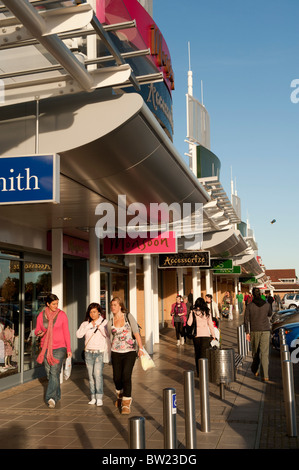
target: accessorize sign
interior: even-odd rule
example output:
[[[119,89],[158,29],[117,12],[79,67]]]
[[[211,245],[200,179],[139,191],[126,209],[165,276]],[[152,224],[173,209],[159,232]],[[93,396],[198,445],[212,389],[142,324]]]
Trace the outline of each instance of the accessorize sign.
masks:
[[[103,249],[104,255],[119,254],[130,254],[134,255],[139,254],[149,254],[172,253],[177,253],[177,243],[175,233],[170,231],[170,232],[160,234],[155,237],[148,236],[146,237],[137,236],[136,238],[132,238],[128,235],[124,238],[119,238],[117,237],[113,238],[105,237],[103,240]]]
[[[59,203],[60,159],[58,154],[46,154],[41,155],[21,156],[6,156],[0,157],[0,204],[22,204],[48,202]]]
[[[169,255],[163,254],[159,255],[159,267],[162,268],[195,267],[210,267],[210,251],[198,251],[196,252],[191,252],[181,253]]]

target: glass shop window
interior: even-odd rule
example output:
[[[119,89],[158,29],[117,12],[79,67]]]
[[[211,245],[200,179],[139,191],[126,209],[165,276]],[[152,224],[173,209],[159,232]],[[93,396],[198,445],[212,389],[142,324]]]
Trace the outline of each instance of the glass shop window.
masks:
[[[6,377],[20,371],[20,321],[21,316],[20,313],[19,295],[20,291],[20,262],[7,259],[0,259],[0,378]]]

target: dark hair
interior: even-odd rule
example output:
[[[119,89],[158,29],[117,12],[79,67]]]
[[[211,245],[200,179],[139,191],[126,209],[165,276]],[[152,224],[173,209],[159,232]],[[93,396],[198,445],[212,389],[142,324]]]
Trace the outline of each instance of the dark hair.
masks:
[[[48,294],[45,300],[45,303],[46,305],[52,303],[54,301],[56,301],[60,299],[57,297],[58,296],[52,293],[51,293],[49,294]]]
[[[95,308],[97,309],[100,314],[102,314],[102,309],[100,305],[101,304],[95,303],[91,303],[88,307],[86,312],[85,321],[91,322],[90,321],[92,320],[90,316],[90,311]]]
[[[124,314],[125,312],[126,314],[127,310],[125,307],[124,303],[120,297],[115,297],[111,300],[110,304],[110,306],[113,301],[117,301],[119,304],[121,308],[121,310]]]
[[[207,304],[203,298],[201,297],[200,297],[196,299],[194,306],[194,310],[199,310],[206,314],[206,316],[209,316],[210,314],[210,310],[207,305]]]
[[[261,296],[260,289],[256,287],[255,286],[252,290],[252,293],[253,297],[259,297]]]
[[[212,299],[212,295],[210,294],[206,294],[206,298],[207,297],[211,299]]]

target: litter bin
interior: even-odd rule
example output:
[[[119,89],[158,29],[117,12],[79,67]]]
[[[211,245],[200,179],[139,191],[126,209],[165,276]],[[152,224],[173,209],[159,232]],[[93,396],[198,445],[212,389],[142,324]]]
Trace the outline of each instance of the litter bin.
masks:
[[[220,393],[222,400],[224,397],[224,386],[235,380],[235,356],[234,349],[230,348],[213,349],[211,348],[206,350],[206,355],[208,360],[209,366],[209,378],[210,382],[220,385]]]

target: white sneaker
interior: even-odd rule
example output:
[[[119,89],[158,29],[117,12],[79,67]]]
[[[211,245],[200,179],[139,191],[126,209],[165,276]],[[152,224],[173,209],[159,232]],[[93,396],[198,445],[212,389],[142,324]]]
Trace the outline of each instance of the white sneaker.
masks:
[[[52,399],[49,399],[48,404],[49,408],[55,408],[55,403],[54,399],[50,398]]]
[[[103,404],[103,403],[102,399],[97,399],[96,403],[98,407],[99,406],[102,406]]]
[[[177,340],[177,346],[180,346],[180,340]]]
[[[92,400],[87,404],[91,405],[95,405],[96,403],[96,399],[92,398],[94,399],[90,399]]]
[[[184,337],[181,337],[181,341],[180,339],[181,342],[181,345],[184,345]]]

